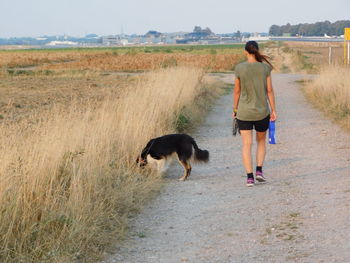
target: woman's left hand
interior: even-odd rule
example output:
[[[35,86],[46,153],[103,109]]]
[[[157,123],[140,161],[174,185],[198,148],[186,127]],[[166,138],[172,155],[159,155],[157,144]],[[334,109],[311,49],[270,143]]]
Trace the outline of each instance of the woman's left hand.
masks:
[[[277,115],[275,111],[272,111],[270,115],[270,121],[276,121],[277,117]]]

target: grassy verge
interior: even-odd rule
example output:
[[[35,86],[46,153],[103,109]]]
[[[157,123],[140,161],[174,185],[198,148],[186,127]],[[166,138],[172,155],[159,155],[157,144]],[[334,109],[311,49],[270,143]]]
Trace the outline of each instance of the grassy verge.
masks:
[[[314,67],[316,66],[310,62],[309,63],[309,58],[306,54],[305,56],[301,51],[295,51],[293,55],[293,61],[299,71],[304,71],[307,73],[314,73],[318,70]]]
[[[350,128],[350,91],[349,87],[350,79],[350,68],[338,63],[342,56],[340,53],[341,44],[333,43],[329,44],[321,43],[293,43],[289,42],[280,44],[277,50],[275,46],[270,45],[270,51],[275,57],[280,72],[285,73],[308,73],[316,74],[312,80],[302,81],[296,81],[303,86],[303,90],[308,100],[333,120],[349,130]],[[328,52],[331,44],[333,52],[332,61],[333,65],[328,65]],[[278,52],[282,56],[277,56]]]
[[[314,80],[305,84],[304,89],[307,98],[316,106],[337,122],[342,126],[350,130],[350,91],[349,87],[350,79],[350,68],[342,66],[328,66],[321,68],[319,75],[316,76]]]
[[[164,134],[188,129],[203,118],[203,112],[220,92],[220,85],[203,81],[203,70],[190,67],[169,67],[138,76],[126,87],[116,91],[109,89],[99,89],[96,100],[91,98],[83,101],[75,99],[61,105],[55,105],[44,111],[34,110],[16,122],[4,120],[0,121],[0,183],[0,262],[70,262],[76,260],[95,262],[109,245],[122,238],[126,230],[129,218],[160,190],[162,180],[150,171],[140,171],[135,164],[136,157],[149,139]],[[18,81],[33,76],[9,76],[9,81]],[[90,80],[86,80],[87,94],[98,87],[90,85]],[[185,114],[187,119],[185,126],[182,122]]]
[[[282,64],[281,71],[283,73],[290,73],[290,71],[296,72],[315,73],[317,72],[317,66],[310,62],[310,57],[308,56],[303,52],[302,51],[291,48],[286,44],[285,43],[281,49],[282,53],[283,52],[285,59],[284,64]]]
[[[175,127],[177,132],[190,132],[196,128],[204,119],[206,116],[206,112],[210,110],[211,107],[219,96],[229,92],[232,90],[232,85],[223,82],[218,80],[212,80],[209,82],[203,82],[201,91],[196,98],[195,102],[190,104],[183,107],[178,116],[175,123]]]

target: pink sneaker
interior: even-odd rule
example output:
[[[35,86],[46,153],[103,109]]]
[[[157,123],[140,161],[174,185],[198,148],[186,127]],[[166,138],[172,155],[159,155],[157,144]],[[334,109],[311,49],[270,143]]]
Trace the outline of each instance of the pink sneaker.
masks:
[[[254,186],[254,182],[255,184],[254,179],[255,178],[247,178],[247,184],[245,184],[249,187]]]
[[[264,177],[263,172],[257,171],[256,172],[256,180],[259,182],[266,182],[266,178]]]

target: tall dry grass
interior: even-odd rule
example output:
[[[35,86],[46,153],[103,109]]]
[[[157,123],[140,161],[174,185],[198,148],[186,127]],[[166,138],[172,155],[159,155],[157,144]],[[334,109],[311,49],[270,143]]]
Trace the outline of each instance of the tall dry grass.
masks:
[[[320,74],[316,76],[314,80],[306,85],[305,89],[306,95],[310,98],[312,102],[328,114],[334,119],[338,121],[343,125],[348,128],[350,128],[350,69],[348,66],[338,65],[336,66],[325,66],[320,69]]]
[[[47,113],[34,114],[19,123],[2,123],[0,129],[0,262],[32,262],[45,261],[68,262],[76,258],[88,261],[86,256],[97,255],[114,239],[124,231],[128,217],[140,207],[160,186],[158,177],[150,173],[140,174],[134,163],[137,155],[150,138],[175,131],[176,120],[184,106],[192,104],[201,91],[202,70],[194,68],[183,67],[163,69],[139,77],[132,88],[124,89],[121,94],[106,93],[105,101],[98,107],[73,103],[68,108],[62,109],[55,107]]]

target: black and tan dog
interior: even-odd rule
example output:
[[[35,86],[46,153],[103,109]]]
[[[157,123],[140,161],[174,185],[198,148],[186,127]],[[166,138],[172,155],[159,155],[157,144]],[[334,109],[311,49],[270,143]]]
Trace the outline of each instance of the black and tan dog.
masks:
[[[179,179],[183,181],[187,179],[190,175],[192,167],[191,166],[191,161],[204,162],[209,162],[209,153],[207,150],[203,150],[199,149],[194,139],[186,134],[170,134],[155,138],[150,140],[144,148],[141,153],[140,157],[137,158],[137,162],[142,168],[148,164],[155,163],[157,170],[161,172],[164,170],[164,166],[171,161],[172,157],[177,156],[179,163],[183,166],[184,170],[184,175]]]

